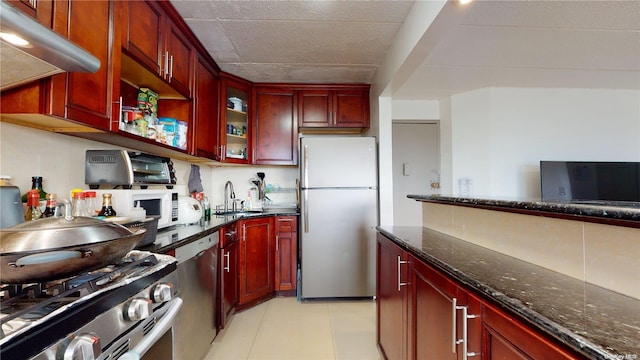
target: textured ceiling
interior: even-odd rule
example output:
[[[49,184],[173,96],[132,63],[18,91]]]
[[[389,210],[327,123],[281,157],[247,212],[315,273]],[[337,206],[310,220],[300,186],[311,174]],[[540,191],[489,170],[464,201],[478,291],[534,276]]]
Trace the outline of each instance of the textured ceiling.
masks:
[[[370,83],[387,50],[411,8],[414,1],[221,1],[178,0],[171,2],[223,70],[255,82],[347,83],[351,82]]]
[[[640,1],[495,1],[477,0],[464,9],[451,1],[446,5],[406,61],[403,78],[394,82],[393,97],[400,99],[436,99],[479,88],[494,86],[640,89]],[[413,1],[258,1],[172,0],[174,5],[222,69],[255,82],[371,83],[399,29],[413,6]]]

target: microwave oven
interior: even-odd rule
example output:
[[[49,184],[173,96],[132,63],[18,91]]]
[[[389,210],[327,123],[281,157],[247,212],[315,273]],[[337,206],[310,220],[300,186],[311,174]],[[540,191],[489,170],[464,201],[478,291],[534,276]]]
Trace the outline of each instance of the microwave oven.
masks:
[[[175,190],[163,189],[156,190],[148,189],[105,189],[96,191],[98,202],[101,202],[102,194],[107,193],[112,194],[112,205],[118,217],[125,217],[129,216],[131,209],[139,203],[140,207],[145,209],[147,217],[151,217],[158,218],[158,229],[164,228],[178,224],[178,204],[179,192]]]

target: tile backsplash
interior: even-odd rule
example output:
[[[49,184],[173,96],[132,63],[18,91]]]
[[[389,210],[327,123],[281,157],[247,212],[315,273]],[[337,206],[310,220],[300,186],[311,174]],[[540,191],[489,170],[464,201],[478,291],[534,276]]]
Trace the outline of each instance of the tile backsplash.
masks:
[[[423,206],[423,226],[433,229],[473,243],[538,265],[599,286],[636,298],[640,299],[640,229],[536,216],[425,202]]]

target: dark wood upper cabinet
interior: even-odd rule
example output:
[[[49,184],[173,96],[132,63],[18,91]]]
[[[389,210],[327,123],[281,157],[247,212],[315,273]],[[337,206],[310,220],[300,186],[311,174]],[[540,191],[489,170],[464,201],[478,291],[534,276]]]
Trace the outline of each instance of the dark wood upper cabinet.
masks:
[[[110,17],[113,3],[104,1],[95,2],[79,1],[56,1],[53,10],[53,30],[86,50],[100,60],[101,64],[96,73],[63,73],[15,88],[2,93],[1,102],[3,116],[7,114],[37,114],[72,120],[77,123],[103,130],[110,130],[110,121],[112,113],[113,65],[113,58],[120,53],[111,49],[114,41],[111,30]],[[55,121],[32,117],[24,120],[32,126],[47,129],[55,125]],[[65,123],[65,130],[73,129]]]
[[[225,163],[246,164],[250,164],[252,159],[252,141],[251,116],[253,110],[251,103],[252,83],[241,78],[223,72],[221,73],[220,104],[221,108],[220,119],[220,161]],[[238,102],[239,105],[235,105],[233,101]]]
[[[191,97],[191,80],[195,51],[191,42],[184,33],[171,18],[158,1],[127,1],[125,7],[125,17],[122,24],[122,44],[125,54],[132,57],[138,62],[168,83],[186,98]]]
[[[130,1],[124,6],[126,10],[126,15],[124,19],[118,19],[123,21],[122,42],[123,49],[145,66],[156,74],[160,74],[164,66],[164,54],[163,49],[164,45],[162,41],[166,16],[160,5],[155,2],[147,1]]]
[[[357,129],[362,130],[369,127],[370,122],[369,115],[369,85],[337,86],[327,86],[329,85],[315,88],[311,87],[305,88],[300,91],[299,124],[300,129],[318,129],[322,128],[347,129]]]
[[[253,95],[255,110],[252,135],[254,153],[253,158],[253,164],[286,165],[296,165],[298,149],[297,108],[297,99],[295,91],[287,88],[256,86]]]
[[[219,160],[219,155],[218,149],[219,145],[219,93],[220,81],[217,72],[212,68],[207,60],[199,56],[196,64],[195,89],[194,94],[195,116],[193,136],[194,140],[194,155],[214,160]]]

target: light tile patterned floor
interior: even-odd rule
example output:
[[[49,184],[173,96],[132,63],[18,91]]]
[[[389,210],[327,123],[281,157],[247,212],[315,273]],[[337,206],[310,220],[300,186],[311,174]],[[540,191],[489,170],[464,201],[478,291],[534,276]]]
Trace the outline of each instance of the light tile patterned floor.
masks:
[[[235,314],[231,322],[216,338],[205,360],[261,360],[265,359],[292,360],[375,360],[382,359],[376,347],[375,332],[375,301],[320,301],[298,302],[295,297],[273,299],[248,310]]]

